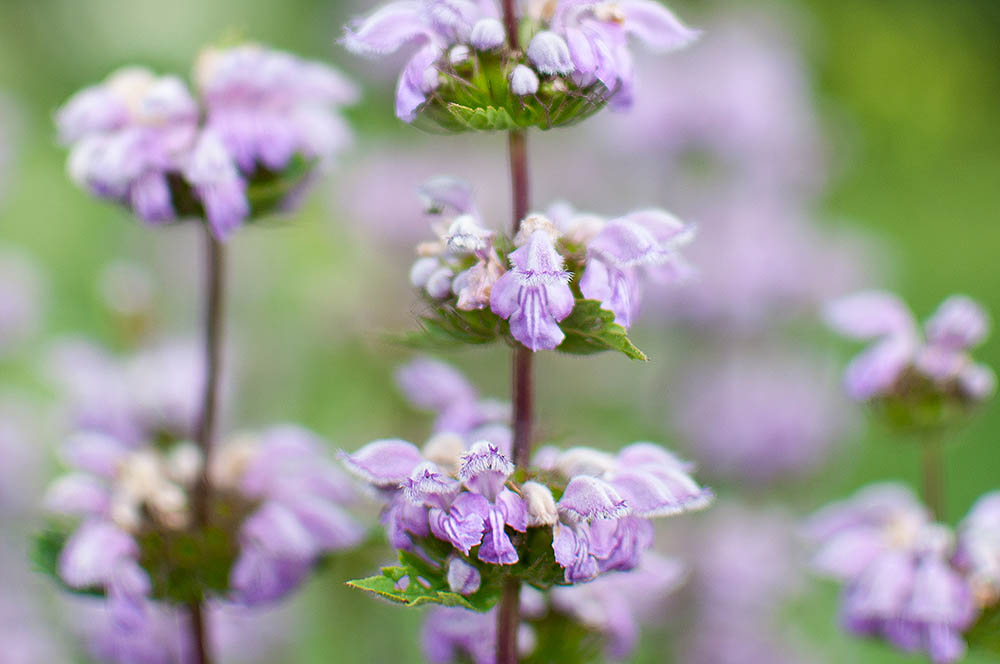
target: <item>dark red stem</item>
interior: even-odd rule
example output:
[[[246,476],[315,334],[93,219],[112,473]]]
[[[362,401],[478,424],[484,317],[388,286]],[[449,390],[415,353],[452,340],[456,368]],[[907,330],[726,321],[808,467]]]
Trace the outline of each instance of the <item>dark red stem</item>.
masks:
[[[225,286],[225,258],[223,245],[215,238],[206,223],[204,232],[206,247],[206,287],[204,317],[204,380],[201,404],[201,410],[196,432],[196,439],[203,461],[200,475],[193,494],[194,522],[196,531],[202,531],[209,521],[211,490],[209,473],[216,430],[220,377],[221,373]],[[196,664],[211,664],[212,660],[209,643],[208,629],[202,603],[197,600],[190,605],[191,630]]]

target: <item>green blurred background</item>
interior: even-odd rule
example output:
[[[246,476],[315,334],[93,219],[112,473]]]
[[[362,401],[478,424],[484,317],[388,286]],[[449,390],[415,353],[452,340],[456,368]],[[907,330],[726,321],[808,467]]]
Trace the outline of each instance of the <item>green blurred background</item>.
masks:
[[[1000,313],[1000,3],[993,0],[801,0],[783,3],[801,18],[803,44],[834,157],[835,177],[824,201],[824,217],[873,232],[890,248],[892,282],[922,317],[951,292],[966,292]],[[162,330],[184,334],[197,323],[194,271],[200,250],[189,228],[153,233],[75,188],[64,175],[65,152],[56,144],[51,120],[54,109],[77,89],[97,81],[123,63],[142,63],[164,72],[187,72],[200,46],[238,34],[335,64],[361,81],[368,70],[334,44],[344,20],[367,7],[327,0],[3,0],[0,4],[0,91],[16,109],[16,161],[7,195],[0,205],[0,245],[22,247],[40,260],[47,277],[46,338],[79,333],[122,348],[126,341],[102,305],[96,284],[101,268],[117,257],[149,264],[155,272]],[[376,330],[408,325],[413,305],[402,277],[408,266],[379,253],[378,244],[358,240],[358,220],[339,218],[326,185],[315,192],[294,222],[240,234],[232,244],[236,262],[230,316],[238,383],[232,420],[244,427],[294,419],[321,432],[337,446],[352,449],[372,439],[396,434],[420,440],[430,424],[407,408],[392,386],[392,369],[407,354],[381,344]],[[657,420],[656,363],[642,367],[612,356],[584,361],[546,357],[541,371],[540,412],[548,432],[583,431],[599,445],[663,436]],[[308,587],[290,662],[416,662],[419,616],[346,591],[339,583],[350,575],[361,575],[381,554],[336,564]],[[762,503],[790,503],[803,512],[877,478],[917,481],[917,452],[873,428],[859,445],[847,448],[821,477],[754,498]],[[957,437],[948,457],[948,515],[956,521],[980,494],[1000,485],[1000,409],[992,406]],[[796,603],[793,619],[831,662],[903,662],[882,647],[849,640],[835,629],[835,589],[820,587]],[[360,133],[356,153],[363,153],[371,138],[383,143],[412,141],[414,132],[391,117],[391,78],[366,83],[364,103],[348,113]],[[474,351],[458,358],[487,395],[502,396],[507,380],[503,352]],[[45,397],[31,370],[46,347],[42,338],[29,351],[1,364],[5,380]],[[714,4],[691,2],[674,7],[693,23]],[[1000,367],[1000,344],[992,340],[978,355],[987,364]],[[637,661],[661,662],[670,656],[651,642]],[[410,196],[410,192],[384,192],[387,197]]]

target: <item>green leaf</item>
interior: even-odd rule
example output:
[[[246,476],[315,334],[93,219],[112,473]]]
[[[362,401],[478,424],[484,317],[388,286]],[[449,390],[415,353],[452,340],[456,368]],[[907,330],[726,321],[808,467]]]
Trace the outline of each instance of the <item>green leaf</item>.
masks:
[[[557,349],[565,353],[583,355],[593,354],[609,350],[618,351],[635,360],[648,361],[648,357],[629,340],[625,328],[614,322],[614,314],[601,308],[601,303],[595,300],[577,299],[572,313],[559,325],[567,337]]]
[[[70,587],[63,581],[58,572],[58,561],[61,553],[69,537],[67,533],[54,527],[50,527],[35,534],[31,539],[30,556],[35,570],[51,578],[61,589],[78,595],[104,597],[104,589],[97,588],[79,589]]]
[[[400,566],[384,567],[379,575],[347,582],[348,586],[362,590],[397,604],[410,607],[434,604],[451,607],[459,607],[482,612],[488,611],[499,601],[500,593],[499,586],[485,579],[479,591],[469,596],[451,592],[448,586],[444,566],[437,566],[407,552],[400,552]]]
[[[502,320],[488,309],[469,311],[462,311],[449,306],[438,306],[431,315],[421,317],[419,330],[392,337],[397,342],[410,347],[429,350],[443,350],[452,349],[458,344],[481,345],[492,343],[498,339],[503,328]]]

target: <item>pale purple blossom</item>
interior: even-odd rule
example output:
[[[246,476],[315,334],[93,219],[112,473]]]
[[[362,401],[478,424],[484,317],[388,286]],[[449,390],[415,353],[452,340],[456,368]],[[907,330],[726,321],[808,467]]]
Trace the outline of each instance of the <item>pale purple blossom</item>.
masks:
[[[619,108],[629,108],[634,98],[634,66],[627,38],[634,37],[653,50],[663,52],[681,49],[696,40],[700,32],[684,26],[671,11],[655,0],[626,0],[622,2],[584,2],[580,0],[560,0],[554,4],[534,3],[549,31],[539,32],[528,46],[528,57],[543,74],[571,74],[584,87],[599,81],[608,91],[613,105]]]
[[[655,621],[667,598],[686,580],[686,569],[678,561],[660,556],[652,552],[646,552],[637,566],[630,571],[607,574],[589,583],[573,586],[554,587],[550,593],[552,609],[571,617],[589,629],[596,631],[606,639],[605,654],[610,660],[617,661],[628,658],[636,648],[642,623]]]
[[[453,46],[470,40],[473,30],[482,19],[498,18],[499,12],[493,0],[417,0],[410,2],[397,0],[382,7],[363,19],[359,19],[347,27],[342,43],[352,52],[368,56],[385,56],[409,45],[417,49],[405,66],[398,83],[396,98],[396,115],[403,120],[411,123],[416,117],[419,109],[438,85],[436,64]],[[486,40],[490,50],[495,47],[494,40]],[[476,37],[484,38],[482,26]]]
[[[1000,492],[993,491],[982,496],[978,499],[959,526],[956,556],[956,563],[965,573],[969,579],[977,603],[981,606],[993,606],[1000,598]]]
[[[494,284],[490,297],[490,305],[493,312],[509,321],[512,336],[533,351],[554,349],[566,338],[558,323],[570,315],[575,305],[574,297],[568,283],[570,276],[564,269],[564,260],[555,248],[551,234],[543,230],[536,230],[522,247],[508,255],[512,268]]]
[[[206,107],[206,129],[217,135],[244,175],[250,178],[261,169],[272,172],[284,172],[296,155],[307,160],[329,161],[350,143],[351,134],[343,119],[337,112],[340,107],[356,102],[358,95],[357,87],[334,69],[318,62],[304,60],[294,55],[255,44],[245,44],[227,49],[207,49],[200,55],[196,70],[198,88]]]
[[[257,440],[239,439],[219,449],[212,472],[216,486],[232,486],[261,505],[242,525],[240,532],[240,554],[233,567],[230,580],[233,597],[241,603],[252,605],[277,601],[294,590],[321,555],[353,547],[363,538],[363,528],[343,507],[355,498],[351,485],[344,473],[323,457],[323,441],[314,434],[297,426],[285,425],[263,432]]]
[[[831,327],[848,338],[875,342],[851,362],[845,373],[845,386],[850,396],[860,401],[891,395],[906,371],[913,370],[943,389],[954,383],[963,397],[975,402],[987,399],[997,389],[995,376],[989,368],[972,361],[969,351],[984,340],[988,331],[988,319],[981,307],[966,296],[953,296],[946,300],[926,323],[923,338],[913,316],[901,299],[890,293],[882,291],[865,291],[833,301],[825,309],[825,318]]]
[[[138,629],[124,629],[112,619],[103,600],[77,598],[69,605],[74,629],[85,643],[90,654],[100,661],[112,664],[194,664],[197,660],[188,624],[190,619],[186,611],[161,603],[150,603],[148,621]],[[225,661],[243,664],[270,661],[277,656],[281,645],[287,640],[288,612],[279,613],[273,610],[249,609],[233,604],[213,602],[206,605],[206,616],[212,651]]]
[[[638,315],[642,294],[641,281],[647,277],[666,285],[692,275],[692,271],[678,250],[694,238],[694,228],[661,210],[647,210],[632,213],[606,223],[587,244],[587,261],[580,282],[581,291],[584,297],[601,301],[604,308],[613,312],[617,323],[628,329]],[[572,228],[578,223],[571,219],[563,222]]]
[[[962,633],[970,627],[977,613],[971,585],[952,564],[953,536],[944,526],[931,523],[926,511],[906,488],[896,485],[878,485],[865,489],[847,501],[827,507],[811,519],[806,531],[820,546],[813,563],[817,571],[845,582],[841,619],[847,629],[859,635],[879,637],[907,652],[925,651],[936,664],[957,662],[966,652]]]
[[[180,171],[197,136],[199,117],[198,105],[182,81],[174,76],[157,77],[147,69],[134,67],[118,70],[103,83],[78,92],[59,111],[56,118],[61,140],[70,147],[69,174],[75,182],[100,197],[116,201],[130,207],[139,218],[150,223],[169,221],[176,217],[167,176]]]
[[[670,516],[707,507],[713,499],[712,492],[699,486],[690,475],[691,467],[666,450],[651,443],[633,443],[615,456],[586,448],[574,448],[552,456],[550,469],[568,478],[568,483],[557,505],[560,521],[554,525],[553,547],[556,561],[564,568],[567,582],[574,583],[588,581],[609,570],[628,571],[637,565],[642,554],[653,542],[652,518]]]

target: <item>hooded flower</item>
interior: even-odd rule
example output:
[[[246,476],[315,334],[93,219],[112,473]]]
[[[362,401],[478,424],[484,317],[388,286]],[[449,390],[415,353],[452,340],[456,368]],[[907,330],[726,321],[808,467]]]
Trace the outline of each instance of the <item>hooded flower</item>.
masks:
[[[570,479],[557,505],[560,521],[554,527],[553,546],[557,562],[565,569],[566,580],[571,583],[587,581],[608,570],[628,571],[637,565],[643,552],[652,545],[652,524],[648,520],[706,508],[714,498],[712,492],[699,486],[689,475],[691,468],[664,449],[651,443],[636,443],[626,447],[616,456],[586,448],[575,448],[553,456],[549,468]]]
[[[685,27],[666,7],[654,0],[634,0],[595,2],[580,0],[559,0],[554,3],[534,2],[534,9],[550,30],[536,33],[527,50],[528,57],[542,74],[572,74],[583,86],[598,81],[612,93],[611,103],[620,108],[629,108],[634,97],[634,68],[627,37],[635,37],[654,50],[665,52],[683,48],[695,40],[700,32]]]
[[[657,209],[633,213],[607,223],[587,244],[587,263],[579,285],[584,297],[601,301],[604,308],[613,312],[617,322],[627,329],[638,315],[641,298],[640,280],[644,274],[663,283],[671,283],[689,275],[692,271],[678,252],[679,248],[691,241],[694,235],[692,227],[681,222],[668,213]]]
[[[533,351],[555,349],[566,337],[557,324],[570,315],[574,307],[575,301],[568,283],[570,276],[563,268],[563,259],[556,250],[550,233],[540,229],[527,238],[527,243],[509,255],[512,269],[501,277],[493,287],[490,299],[491,310],[497,315],[509,320],[511,334],[520,342]]]
[[[968,351],[982,342],[988,333],[988,320],[981,307],[965,296],[951,296],[925,324],[925,337],[922,342],[914,317],[897,296],[885,292],[869,291],[845,297],[830,304],[825,311],[828,324],[843,335],[857,340],[876,340],[875,344],[852,361],[844,375],[847,392],[855,399],[863,401],[890,394],[907,370],[913,369],[939,386],[955,384],[962,395],[973,401],[981,401],[992,395],[996,387],[996,377],[988,367],[974,363]]]
[[[478,495],[485,499],[485,505],[483,541],[478,554],[479,559],[488,563],[508,565],[518,562],[518,554],[505,530],[507,526],[519,532],[525,532],[527,528],[527,508],[523,499],[504,485],[514,470],[514,466],[500,451],[498,447],[486,441],[481,441],[474,444],[462,458],[458,476],[474,495]]]
[[[437,61],[444,57],[451,46],[468,42],[480,20],[499,18],[497,8],[493,0],[428,0],[400,1],[396,0],[377,10],[366,18],[355,21],[347,28],[342,42],[351,52],[368,56],[384,56],[411,44],[418,49],[405,66],[397,87],[396,102],[396,115],[406,122],[413,122],[419,109],[438,85]],[[478,26],[477,38],[482,41],[495,27]],[[482,46],[495,47],[495,38]]]

